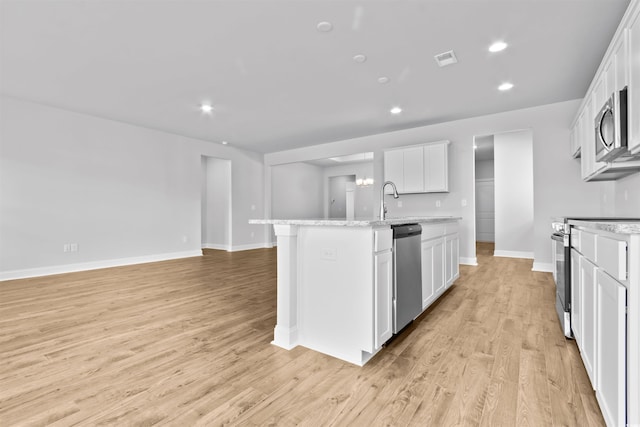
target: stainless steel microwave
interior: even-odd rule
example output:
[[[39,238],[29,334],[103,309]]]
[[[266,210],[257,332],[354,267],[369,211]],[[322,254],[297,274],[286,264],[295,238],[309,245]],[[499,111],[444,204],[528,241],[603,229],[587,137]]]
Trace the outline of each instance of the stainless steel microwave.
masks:
[[[627,147],[627,86],[619,91],[615,91],[602,107],[595,119],[595,143],[596,161],[602,161],[610,162],[624,160],[628,160],[629,153]]]

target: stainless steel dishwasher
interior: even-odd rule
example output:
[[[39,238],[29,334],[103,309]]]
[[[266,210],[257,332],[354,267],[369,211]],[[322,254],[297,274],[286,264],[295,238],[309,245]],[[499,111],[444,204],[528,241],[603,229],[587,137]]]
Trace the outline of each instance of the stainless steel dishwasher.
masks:
[[[417,224],[407,224],[403,225],[392,226],[393,234],[393,267],[394,273],[393,296],[393,333],[397,333],[417,317],[422,312],[422,284],[421,261],[421,226]]]

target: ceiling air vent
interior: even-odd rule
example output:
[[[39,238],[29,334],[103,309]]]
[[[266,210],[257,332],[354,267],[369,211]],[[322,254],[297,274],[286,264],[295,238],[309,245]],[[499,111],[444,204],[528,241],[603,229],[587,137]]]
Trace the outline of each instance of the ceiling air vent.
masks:
[[[442,67],[452,64],[457,63],[457,59],[453,50],[451,50],[446,52],[435,55],[434,57],[439,66]]]

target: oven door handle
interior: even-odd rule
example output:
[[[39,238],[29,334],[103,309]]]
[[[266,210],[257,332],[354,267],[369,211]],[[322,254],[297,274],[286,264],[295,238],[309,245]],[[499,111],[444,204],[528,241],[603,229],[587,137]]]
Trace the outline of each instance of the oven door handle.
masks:
[[[569,247],[569,234],[564,234],[554,233],[551,235],[551,239],[560,242],[562,242],[564,247]]]

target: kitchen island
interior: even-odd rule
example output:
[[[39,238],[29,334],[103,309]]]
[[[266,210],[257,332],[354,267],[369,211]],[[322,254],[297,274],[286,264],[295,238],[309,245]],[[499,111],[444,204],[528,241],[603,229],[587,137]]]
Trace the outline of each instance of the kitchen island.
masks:
[[[422,310],[439,298],[459,275],[458,217],[405,217],[405,218],[338,220],[251,220],[249,224],[265,224],[274,226],[278,246],[277,315],[273,344],[289,350],[299,345],[363,366],[392,337],[393,297],[393,225],[421,224]]]

